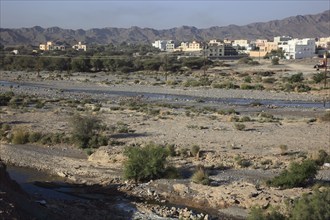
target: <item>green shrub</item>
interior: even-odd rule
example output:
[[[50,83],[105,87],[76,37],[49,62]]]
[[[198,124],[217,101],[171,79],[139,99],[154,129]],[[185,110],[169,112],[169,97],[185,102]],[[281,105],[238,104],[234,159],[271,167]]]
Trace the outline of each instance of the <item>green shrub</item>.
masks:
[[[298,74],[294,74],[288,78],[288,81],[291,83],[298,83],[303,81],[304,80],[303,73],[296,73]]]
[[[330,155],[328,155],[328,153],[324,150],[319,150],[317,157],[315,161],[317,164],[317,165],[321,166],[325,163],[329,163],[330,161]]]
[[[100,132],[102,125],[101,127],[101,122],[97,118],[90,116],[84,116],[76,115],[71,118],[70,123],[70,124],[72,128],[72,133],[71,137],[74,144],[81,148],[87,148],[90,142],[96,143],[95,142],[95,136]]]
[[[200,151],[200,147],[197,145],[193,145],[191,149],[191,152],[192,156],[196,157],[199,153]]]
[[[31,132],[33,133],[29,133],[28,140],[30,143],[34,143],[40,141],[43,135],[41,134],[43,133],[37,132]]]
[[[29,133],[23,129],[17,129],[13,131],[13,133],[12,140],[11,140],[13,144],[26,144],[28,141]]]
[[[212,83],[212,87],[214,88],[223,89],[235,89],[239,88],[239,86],[234,84],[235,83],[229,82],[225,82],[223,83]]]
[[[313,79],[315,83],[319,83],[323,81],[325,78],[325,77],[324,73],[317,73],[313,75]]]
[[[279,65],[279,58],[277,57],[273,57],[275,58],[272,58],[271,63],[272,61],[272,65]]]
[[[329,188],[321,192],[319,191],[315,191],[312,195],[308,195],[306,194],[302,196],[302,198],[297,199],[294,203],[294,208],[293,208],[290,220],[323,220],[330,219],[330,190]]]
[[[166,158],[168,155],[166,149],[156,144],[151,143],[142,148],[136,147],[129,147],[125,149],[124,154],[128,158],[124,163],[124,177],[128,179],[133,179],[136,183],[140,181],[148,181],[154,179],[160,178],[160,177],[164,176],[166,169],[165,170]]]
[[[167,151],[169,156],[173,157],[176,156],[175,145],[173,144],[168,144],[166,145],[166,149]]]
[[[285,216],[278,211],[277,210],[273,210],[269,212],[266,211],[259,207],[252,207],[248,216],[247,220],[285,220],[286,218]]]
[[[251,83],[252,81],[252,80],[251,76],[248,76],[244,77],[244,82],[247,83]]]
[[[271,180],[268,180],[267,183],[268,185],[276,187],[285,188],[301,187],[306,185],[308,183],[315,178],[315,176],[317,173],[319,168],[314,160],[306,160],[301,163],[293,162],[290,165],[288,170],[284,170],[279,176],[277,176]]]
[[[10,100],[11,100],[14,95],[14,93],[12,92],[7,92],[5,93],[1,93],[0,96],[0,106],[6,106],[8,105]]]
[[[210,181],[208,174],[204,168],[205,167],[198,167],[194,173],[191,179],[193,179],[191,180],[195,183],[206,185],[209,185]]]

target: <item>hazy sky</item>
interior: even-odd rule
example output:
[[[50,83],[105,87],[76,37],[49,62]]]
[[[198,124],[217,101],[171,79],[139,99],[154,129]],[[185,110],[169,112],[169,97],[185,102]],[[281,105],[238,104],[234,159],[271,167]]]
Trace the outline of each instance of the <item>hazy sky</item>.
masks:
[[[77,29],[81,28],[84,29],[110,27],[129,27],[134,26],[155,28],[156,29],[166,29],[185,25],[192,26],[199,28],[205,28],[213,26],[225,26],[230,24],[243,25],[255,22],[264,22],[272,20],[282,19],[291,16],[313,14],[319,13],[330,9],[330,0],[257,0],[253,1],[249,0],[215,0],[207,1],[195,0],[191,1],[187,0],[172,1],[166,0],[149,0],[145,1],[133,0],[123,0],[119,1],[109,0],[94,1],[90,0],[76,0],[72,1],[60,0],[0,0],[1,4],[0,23],[1,28],[14,28],[38,26],[47,27],[52,27],[57,26],[63,28]]]

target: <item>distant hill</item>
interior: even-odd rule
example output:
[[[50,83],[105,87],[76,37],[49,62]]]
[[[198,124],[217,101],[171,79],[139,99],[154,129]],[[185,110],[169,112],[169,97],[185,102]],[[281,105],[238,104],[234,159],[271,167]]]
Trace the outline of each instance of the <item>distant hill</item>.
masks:
[[[43,42],[49,41],[64,42],[72,45],[79,41],[89,44],[107,44],[111,43],[118,44],[122,42],[133,43],[150,43],[159,39],[171,39],[177,41],[188,41],[195,40],[200,41],[214,39],[247,39],[251,40],[259,38],[266,38],[272,40],[274,36],[291,36],[296,38],[315,37],[325,37],[330,35],[330,9],[325,12],[313,15],[298,15],[280,20],[276,20],[265,22],[252,23],[244,26],[231,25],[222,27],[217,26],[208,28],[200,29],[189,26],[185,26],[163,30],[159,30],[148,28],[133,27],[129,28],[97,28],[86,30],[80,29],[76,30],[68,29],[63,29],[58,27],[44,28],[37,26],[30,28],[22,28],[16,29],[0,28],[0,43],[6,46],[21,45],[38,45]]]

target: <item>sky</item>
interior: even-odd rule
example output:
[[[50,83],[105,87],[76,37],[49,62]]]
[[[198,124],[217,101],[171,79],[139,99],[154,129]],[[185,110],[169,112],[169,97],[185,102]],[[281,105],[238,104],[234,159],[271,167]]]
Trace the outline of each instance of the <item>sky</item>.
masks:
[[[39,26],[46,28],[55,26],[68,29],[85,29],[111,27],[128,28],[134,26],[138,26],[143,28],[166,29],[183,26],[194,26],[198,28],[208,28],[213,26],[244,25],[256,22],[265,22],[273,20],[279,20],[287,17],[299,15],[315,14],[330,10],[330,0],[221,0],[179,0],[175,1],[165,0],[148,0],[144,1],[136,0],[123,0],[119,1],[111,0],[36,0],[32,1],[28,0],[0,0],[0,28],[15,28]]]

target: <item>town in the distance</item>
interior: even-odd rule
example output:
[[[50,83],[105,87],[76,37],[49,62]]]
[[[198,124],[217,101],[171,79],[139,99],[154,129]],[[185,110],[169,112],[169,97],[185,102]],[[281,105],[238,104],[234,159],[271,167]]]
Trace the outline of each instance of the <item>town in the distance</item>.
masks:
[[[210,59],[232,59],[236,57],[239,58],[243,56],[249,56],[255,58],[263,58],[273,55],[277,51],[282,51],[282,58],[289,59],[296,59],[311,58],[318,55],[322,57],[326,51],[330,50],[330,37],[314,38],[302,38],[304,39],[293,38],[289,36],[277,36],[271,41],[267,39],[258,39],[251,41],[245,39],[231,40],[228,39],[220,40],[213,39],[207,42],[201,42],[195,41],[178,43],[173,40],[157,40],[151,45],[163,52],[181,52],[186,56],[205,56]],[[50,41],[40,44],[39,46],[39,52],[47,51],[54,51],[59,50],[64,51],[67,49],[67,45],[62,45]],[[77,50],[87,51],[88,45],[79,42],[71,47]],[[13,54],[19,54],[19,50],[14,50]],[[34,50],[36,54],[38,51]]]

